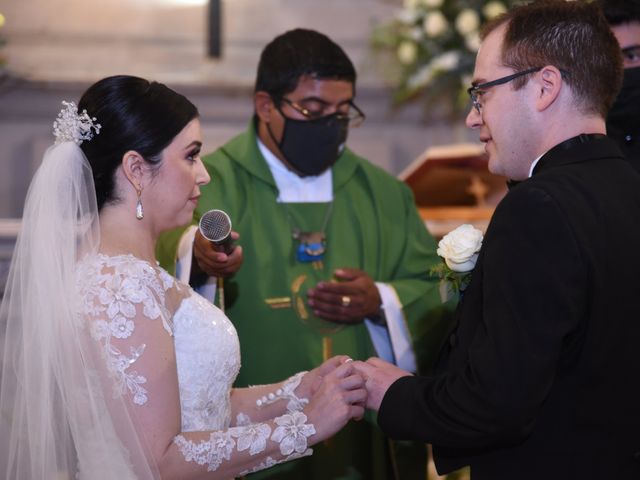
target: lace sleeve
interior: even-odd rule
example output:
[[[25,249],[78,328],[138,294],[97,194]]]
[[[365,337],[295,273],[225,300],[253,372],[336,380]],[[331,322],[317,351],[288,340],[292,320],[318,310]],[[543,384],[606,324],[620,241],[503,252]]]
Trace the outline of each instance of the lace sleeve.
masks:
[[[174,285],[172,277],[160,275],[151,265],[125,257],[99,257],[85,261],[79,271],[79,285],[83,302],[83,311],[88,321],[92,338],[100,343],[103,357],[114,382],[114,396],[129,395],[135,405],[144,405],[148,402],[147,376],[138,369],[138,364],[148,345],[167,342],[166,338],[162,342],[161,337],[171,337],[170,313],[166,310],[164,300],[166,290]]]
[[[304,413],[297,411],[276,418],[272,421],[233,427],[226,430],[209,433],[203,440],[200,433],[192,434],[182,434],[175,437],[174,444],[187,462],[191,462],[206,467],[207,471],[219,473],[215,478],[226,478],[230,475],[246,475],[290,460],[312,455],[312,449],[308,448],[308,438],[316,433],[314,425],[307,422],[307,418]]]
[[[286,413],[268,421],[254,423],[246,413],[237,413],[235,426],[227,430],[211,433],[208,439],[199,441],[189,440],[182,435],[175,436],[174,442],[187,461],[206,466],[208,471],[217,471],[226,460],[230,464],[223,470],[229,470],[229,474],[245,475],[294,459],[313,454],[307,446],[307,438],[315,433],[315,427],[307,422],[307,417],[301,410],[309,403],[308,399],[298,397],[295,392],[306,372],[300,372],[280,384],[260,386],[235,390],[234,398],[240,395],[245,399],[244,405],[253,407],[247,411],[263,419],[265,415],[256,415],[257,411],[267,410],[266,414],[286,411]],[[235,458],[231,457],[243,452],[248,452],[249,457],[245,454]],[[245,470],[239,471],[240,466],[245,465]],[[281,404],[273,408],[268,407],[276,404]],[[268,451],[269,443],[272,451]]]

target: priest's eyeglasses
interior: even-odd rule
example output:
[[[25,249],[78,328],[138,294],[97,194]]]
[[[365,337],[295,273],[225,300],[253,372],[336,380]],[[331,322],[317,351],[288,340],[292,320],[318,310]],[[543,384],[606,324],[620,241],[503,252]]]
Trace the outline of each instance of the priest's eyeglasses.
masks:
[[[527,69],[495,80],[479,84],[474,84],[466,90],[471,99],[472,105],[480,115],[482,111],[482,106],[480,99],[485,90],[489,88],[507,83],[515,79],[538,71],[542,69],[542,67],[535,67],[533,68]]]
[[[364,113],[357,107],[353,101],[350,101],[345,104],[348,108],[347,112],[338,110],[335,113],[339,119],[348,119],[350,127],[358,127],[363,123],[366,117]],[[332,113],[327,113],[326,107],[319,110],[312,110],[301,105],[285,97],[281,97],[280,100],[288,105],[309,120],[315,120],[329,115]]]

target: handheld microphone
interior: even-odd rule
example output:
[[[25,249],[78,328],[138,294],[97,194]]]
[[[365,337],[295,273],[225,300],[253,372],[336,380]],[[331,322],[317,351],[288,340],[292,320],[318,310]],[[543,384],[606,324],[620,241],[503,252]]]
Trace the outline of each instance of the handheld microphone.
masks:
[[[231,237],[232,225],[229,217],[223,210],[213,209],[204,213],[199,222],[199,231],[206,239],[223,248],[224,253],[229,254],[234,250],[233,241]]]

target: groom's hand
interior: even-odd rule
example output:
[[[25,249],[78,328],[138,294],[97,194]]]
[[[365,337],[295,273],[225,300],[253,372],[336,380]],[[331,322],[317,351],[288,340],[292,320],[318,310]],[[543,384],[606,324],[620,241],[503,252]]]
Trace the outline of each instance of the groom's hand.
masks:
[[[365,384],[368,394],[366,407],[370,409],[378,411],[383,398],[389,387],[398,379],[405,376],[412,376],[412,374],[376,357],[372,357],[365,362],[353,362],[354,367],[363,377],[366,381]]]

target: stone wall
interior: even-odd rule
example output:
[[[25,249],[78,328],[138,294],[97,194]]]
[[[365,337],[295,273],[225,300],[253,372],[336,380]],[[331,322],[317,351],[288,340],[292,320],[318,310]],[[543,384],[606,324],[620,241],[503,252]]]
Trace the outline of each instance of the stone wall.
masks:
[[[5,50],[10,69],[23,78],[42,80],[92,80],[116,73],[130,73],[174,83],[248,85],[252,83],[260,50],[272,38],[285,30],[299,26],[317,29],[329,35],[344,47],[362,74],[363,84],[380,84],[378,73],[370,68],[369,34],[373,25],[391,17],[401,1],[387,0],[222,0],[222,34],[223,54],[221,59],[211,59],[206,56],[208,0],[107,0],[99,1],[73,0],[0,0],[0,11],[7,18],[3,31],[9,42]]]

